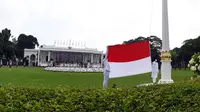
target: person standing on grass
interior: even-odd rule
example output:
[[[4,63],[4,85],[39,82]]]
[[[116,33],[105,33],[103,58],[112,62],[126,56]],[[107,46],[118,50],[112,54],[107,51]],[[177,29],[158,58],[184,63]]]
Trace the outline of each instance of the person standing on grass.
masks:
[[[104,59],[104,76],[103,87],[106,88],[108,87],[108,83],[110,71],[110,67],[108,61],[108,55],[107,57],[108,53],[108,50],[107,52]]]
[[[23,58],[23,66],[26,67],[26,58]]]
[[[9,63],[9,68],[11,71],[12,64],[12,60],[10,58]]]
[[[7,67],[9,67],[9,59],[6,60],[7,64]]]
[[[16,67],[18,67],[18,66],[19,61],[17,57],[16,59]]]
[[[152,65],[152,76],[151,76],[153,80],[154,85],[156,82],[156,78],[157,80],[159,70],[158,67],[158,63],[156,59],[155,60]]]
[[[0,69],[2,67],[3,63],[2,64],[2,59],[0,59]]]

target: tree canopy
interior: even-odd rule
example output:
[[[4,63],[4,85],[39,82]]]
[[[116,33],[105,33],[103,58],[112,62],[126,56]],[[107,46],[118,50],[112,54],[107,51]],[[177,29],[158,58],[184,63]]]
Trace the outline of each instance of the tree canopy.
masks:
[[[175,48],[171,51],[176,52],[177,56],[173,59],[177,60],[175,61],[180,64],[181,63],[185,63],[185,65],[188,64],[188,63],[192,56],[193,55],[196,53],[200,52],[200,36],[194,39],[188,39],[184,41],[182,46],[179,48]]]
[[[12,37],[11,32],[12,31],[6,28],[4,29],[0,32],[0,58],[4,58],[11,59],[16,57],[21,58],[23,58],[24,50],[25,48],[29,49],[33,49],[36,47],[34,46],[39,46],[39,44],[37,38],[31,35],[20,34],[18,38],[17,39]]]

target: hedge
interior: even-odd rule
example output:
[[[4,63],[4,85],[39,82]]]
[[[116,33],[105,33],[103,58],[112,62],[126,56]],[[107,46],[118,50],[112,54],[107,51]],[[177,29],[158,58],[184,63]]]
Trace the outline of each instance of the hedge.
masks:
[[[191,81],[166,85],[160,85],[144,87],[126,88],[104,89],[90,89],[60,88],[48,89],[26,88],[18,86],[4,86],[0,87],[0,111],[7,112],[22,112],[26,111],[33,112],[37,111],[42,112],[54,112],[56,111],[61,112],[78,111],[85,112],[94,111],[103,112],[107,111],[124,112],[122,111],[129,112],[154,112],[177,111],[196,111],[194,112],[200,111],[200,85],[199,80],[194,80],[196,81]]]

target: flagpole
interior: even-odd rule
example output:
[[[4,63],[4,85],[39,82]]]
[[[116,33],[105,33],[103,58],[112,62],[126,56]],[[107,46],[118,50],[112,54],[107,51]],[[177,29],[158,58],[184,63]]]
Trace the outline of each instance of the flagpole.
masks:
[[[162,0],[162,44],[161,61],[162,62],[161,69],[161,78],[158,83],[160,84],[169,83],[173,83],[173,80],[171,78],[171,69],[172,71],[171,62],[171,57],[169,43],[169,32],[168,15],[168,0]]]
[[[69,41],[69,47],[71,47],[71,38]]]

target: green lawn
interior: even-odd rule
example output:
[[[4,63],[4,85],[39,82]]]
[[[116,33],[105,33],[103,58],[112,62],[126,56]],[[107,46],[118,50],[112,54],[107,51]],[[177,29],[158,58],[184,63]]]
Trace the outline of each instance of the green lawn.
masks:
[[[59,86],[64,87],[68,87],[89,88],[94,87],[98,88],[102,87],[103,77],[103,73],[76,73],[58,72],[54,72],[44,71],[43,68],[25,68],[21,67],[17,68],[13,67],[10,71],[9,68],[5,67],[1,68],[0,69],[0,83],[5,84],[11,84],[23,86],[44,87],[57,87]],[[151,75],[150,73],[146,74],[145,74],[127,77],[113,79],[109,80],[109,85],[111,88],[112,84],[116,84],[119,87],[125,86],[132,87],[138,85],[136,84],[148,83],[152,82]],[[192,72],[188,70],[174,70],[172,73],[172,78],[175,82],[189,79],[192,76]],[[160,78],[160,73],[159,76]]]

